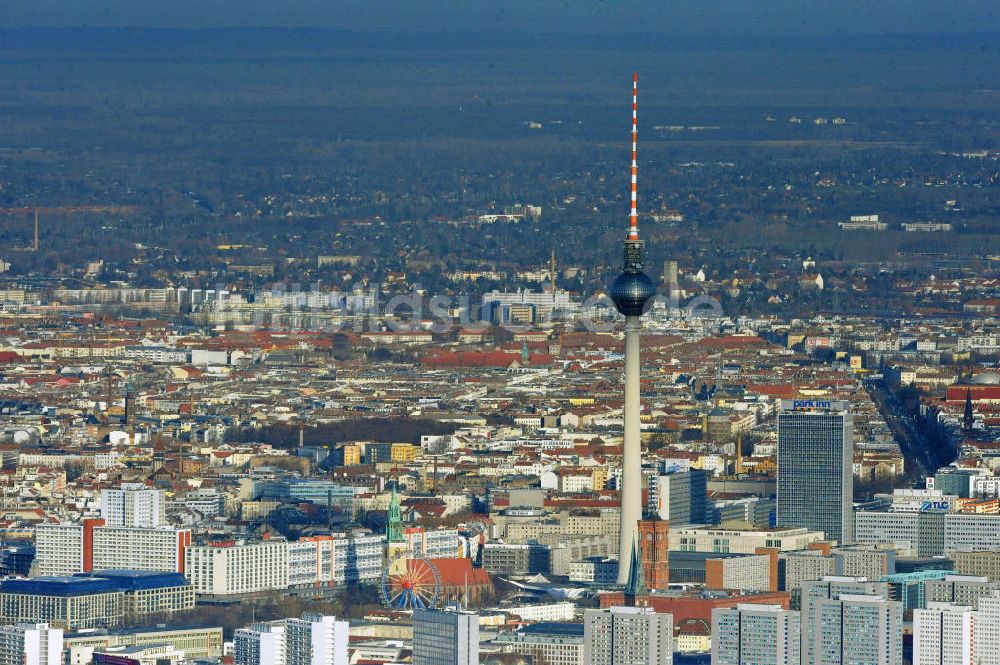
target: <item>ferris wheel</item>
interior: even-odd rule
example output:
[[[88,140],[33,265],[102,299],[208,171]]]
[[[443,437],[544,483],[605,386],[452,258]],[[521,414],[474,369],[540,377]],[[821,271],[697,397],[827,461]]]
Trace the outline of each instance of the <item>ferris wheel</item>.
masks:
[[[381,595],[384,603],[393,610],[406,610],[430,608],[435,607],[439,601],[441,589],[441,576],[437,567],[430,559],[420,554],[402,553],[393,558],[385,568],[381,582]]]

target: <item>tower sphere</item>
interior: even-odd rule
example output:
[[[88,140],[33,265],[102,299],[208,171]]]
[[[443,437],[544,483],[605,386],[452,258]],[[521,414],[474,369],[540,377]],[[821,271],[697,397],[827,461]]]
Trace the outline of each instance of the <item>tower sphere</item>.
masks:
[[[651,278],[641,271],[624,271],[617,276],[611,285],[609,294],[616,308],[623,316],[641,316],[656,293],[656,288]]]

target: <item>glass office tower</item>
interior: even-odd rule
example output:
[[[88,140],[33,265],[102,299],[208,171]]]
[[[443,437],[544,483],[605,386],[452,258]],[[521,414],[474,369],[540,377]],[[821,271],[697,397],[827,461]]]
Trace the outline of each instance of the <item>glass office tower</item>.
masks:
[[[803,527],[824,532],[827,538],[845,544],[853,543],[853,442],[852,438],[853,420],[846,401],[796,400],[782,400],[782,411],[778,414],[777,495],[777,527]]]

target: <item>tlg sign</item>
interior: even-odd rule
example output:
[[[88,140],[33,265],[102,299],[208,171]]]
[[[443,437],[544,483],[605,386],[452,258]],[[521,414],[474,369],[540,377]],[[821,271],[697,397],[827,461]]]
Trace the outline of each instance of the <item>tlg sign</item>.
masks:
[[[945,511],[950,510],[950,505],[948,501],[942,500],[925,500],[921,502],[919,512],[938,511],[938,510]]]

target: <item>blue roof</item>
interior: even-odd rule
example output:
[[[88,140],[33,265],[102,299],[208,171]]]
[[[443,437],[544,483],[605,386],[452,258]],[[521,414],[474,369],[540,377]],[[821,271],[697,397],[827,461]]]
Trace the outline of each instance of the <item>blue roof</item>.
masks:
[[[183,573],[168,571],[155,571],[137,570],[110,569],[87,573],[77,573],[74,577],[85,578],[101,578],[110,580],[118,585],[124,592],[170,587],[184,586],[188,583]]]
[[[0,582],[0,593],[5,593],[47,596],[70,597],[115,592],[120,590],[117,584],[110,579],[61,576],[50,576],[28,579],[11,579]]]
[[[48,596],[70,597],[120,591],[129,592],[187,585],[187,581],[183,574],[174,572],[124,570],[107,570],[85,573],[79,573],[73,576],[54,576],[25,579],[10,579],[0,582],[0,593],[9,593]]]

